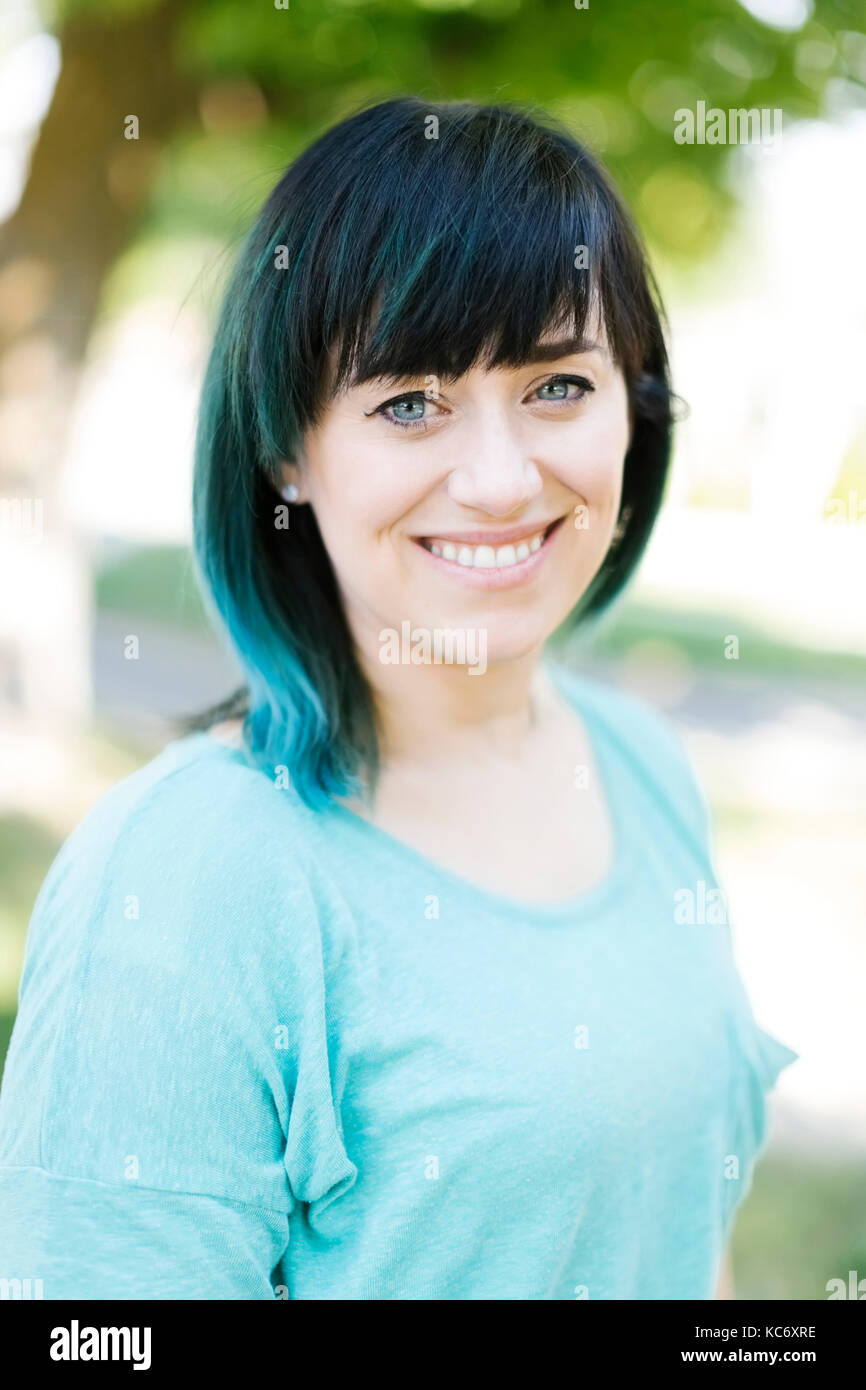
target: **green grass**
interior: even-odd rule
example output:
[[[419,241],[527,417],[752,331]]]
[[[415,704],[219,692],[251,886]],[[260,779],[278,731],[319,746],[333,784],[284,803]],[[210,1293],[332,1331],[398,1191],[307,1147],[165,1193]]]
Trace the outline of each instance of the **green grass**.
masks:
[[[210,624],[197,586],[190,552],[186,547],[165,545],[157,547],[130,548],[99,566],[94,580],[94,598],[98,608],[122,612],[197,630],[209,629]]]
[[[866,658],[848,652],[799,648],[777,638],[759,626],[731,612],[696,611],[661,609],[624,600],[608,617],[602,619],[593,634],[584,639],[590,652],[616,658],[628,656],[637,646],[659,642],[675,647],[691,665],[725,676],[733,672],[787,680],[801,676],[830,682],[866,684]],[[565,650],[582,651],[582,642],[560,629],[555,640]],[[732,633],[738,637],[739,655],[737,662],[724,657],[726,637]],[[651,647],[647,645],[647,655],[651,660]]]
[[[0,875],[3,885],[3,894],[0,903],[0,1064],[5,1054],[11,1023],[11,1012],[15,1004],[26,930],[39,888],[62,842],[59,836],[28,816],[14,815],[0,818]]]
[[[16,1012],[14,1008],[0,1011],[0,1079],[2,1079],[2,1072],[8,1050]]]
[[[0,818],[0,865],[3,871],[3,907],[0,921],[26,925],[37,893],[50,864],[60,847],[61,838],[27,815],[12,815]]]
[[[848,1270],[858,1270],[860,1279],[866,1277],[866,1163],[831,1163],[770,1150],[757,1166],[751,1192],[741,1207],[732,1243],[736,1292],[739,1299],[827,1300],[826,1283],[833,1278],[848,1280]]]

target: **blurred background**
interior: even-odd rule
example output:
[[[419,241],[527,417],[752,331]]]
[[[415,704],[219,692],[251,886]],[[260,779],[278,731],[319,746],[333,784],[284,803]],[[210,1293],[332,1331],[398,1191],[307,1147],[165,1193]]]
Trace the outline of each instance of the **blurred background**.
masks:
[[[41,882],[62,841],[101,793],[176,736],[175,718],[227,695],[239,681],[232,658],[208,628],[189,564],[191,464],[197,393],[222,282],[243,234],[285,166],[310,139],[363,101],[396,94],[538,103],[560,117],[608,163],[644,231],[670,317],[675,385],[690,411],[680,427],[666,506],[636,582],[573,659],[662,707],[682,734],[713,807],[718,874],[727,893],[738,961],[759,1023],[802,1054],[773,1092],[771,1140],[735,1227],[734,1264],[739,1297],[823,1299],[829,1278],[866,1277],[866,1081],[863,1044],[866,935],[866,464],[864,227],[866,218],[866,7],[863,0],[590,0],[584,9],[565,0],[134,0],[17,0],[0,19],[0,1059],[12,1028],[27,923]],[[782,136],[764,144],[676,143],[675,111],[706,106],[783,111]]]

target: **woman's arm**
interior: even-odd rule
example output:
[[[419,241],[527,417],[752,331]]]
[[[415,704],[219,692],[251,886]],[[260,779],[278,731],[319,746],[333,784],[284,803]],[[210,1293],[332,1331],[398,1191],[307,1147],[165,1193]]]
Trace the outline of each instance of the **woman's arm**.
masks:
[[[732,1300],[736,1298],[731,1257],[728,1250],[723,1258],[715,1296],[717,1300]]]
[[[339,1149],[330,1097],[321,958],[314,905],[293,856],[275,852],[270,788],[186,768],[138,800],[114,840],[91,821],[52,869],[31,921],[20,1003],[0,1093],[0,1278],[41,1279],[43,1298],[276,1299],[287,1252],[294,1179],[312,1199],[351,1168]]]

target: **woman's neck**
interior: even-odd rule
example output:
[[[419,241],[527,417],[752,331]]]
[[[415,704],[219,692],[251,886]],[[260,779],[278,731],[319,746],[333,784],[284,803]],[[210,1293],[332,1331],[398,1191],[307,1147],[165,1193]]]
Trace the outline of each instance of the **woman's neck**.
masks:
[[[526,657],[492,665],[480,676],[471,676],[465,666],[394,665],[366,671],[376,705],[382,766],[425,765],[438,768],[448,765],[504,760],[513,762],[527,754],[535,738],[549,699],[547,679],[539,665],[538,652]]]

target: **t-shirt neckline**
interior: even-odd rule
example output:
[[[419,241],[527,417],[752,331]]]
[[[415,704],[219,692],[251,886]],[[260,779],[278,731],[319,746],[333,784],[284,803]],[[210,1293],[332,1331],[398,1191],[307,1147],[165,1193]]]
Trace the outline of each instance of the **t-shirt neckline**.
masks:
[[[476,900],[480,906],[497,915],[543,922],[569,921],[578,916],[597,912],[619,893],[621,885],[629,880],[633,864],[633,835],[630,831],[619,786],[620,771],[605,733],[575,694],[570,684],[574,673],[559,670],[552,663],[545,666],[557,689],[579,714],[590,741],[593,767],[601,785],[611,824],[613,845],[611,865],[604,877],[589,888],[568,898],[534,901],[497,893],[445,867],[405,842],[336,801],[324,814],[331,815],[395,857],[411,864],[415,872],[422,872],[427,882],[440,881],[461,898]]]

